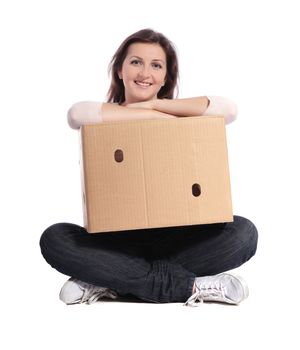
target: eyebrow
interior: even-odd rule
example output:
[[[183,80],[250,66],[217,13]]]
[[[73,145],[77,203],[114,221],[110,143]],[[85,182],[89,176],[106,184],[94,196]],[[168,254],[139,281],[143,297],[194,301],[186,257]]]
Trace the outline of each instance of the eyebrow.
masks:
[[[139,59],[142,60],[144,59],[138,56],[134,55],[130,57],[130,59],[134,58],[134,57]],[[160,59],[154,59],[151,61],[158,61],[164,63],[165,63],[165,61]]]

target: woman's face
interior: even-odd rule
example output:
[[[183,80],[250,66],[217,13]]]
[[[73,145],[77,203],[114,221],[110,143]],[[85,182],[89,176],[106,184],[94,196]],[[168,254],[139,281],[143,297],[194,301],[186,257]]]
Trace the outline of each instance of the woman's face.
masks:
[[[125,91],[125,104],[139,102],[156,99],[159,91],[164,84],[167,70],[166,55],[162,47],[158,44],[138,43],[133,43],[128,47],[128,51],[123,63],[121,71],[119,73],[119,78],[123,80]]]

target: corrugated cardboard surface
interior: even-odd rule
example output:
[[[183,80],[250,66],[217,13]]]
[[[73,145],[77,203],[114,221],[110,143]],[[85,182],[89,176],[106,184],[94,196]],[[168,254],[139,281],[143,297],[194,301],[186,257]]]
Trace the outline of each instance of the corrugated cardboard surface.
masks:
[[[194,117],[170,119],[121,121],[82,126],[80,130],[81,154],[81,168],[83,197],[84,225],[89,233],[117,231],[161,227],[190,225],[233,221],[225,126],[223,117],[201,117]]]

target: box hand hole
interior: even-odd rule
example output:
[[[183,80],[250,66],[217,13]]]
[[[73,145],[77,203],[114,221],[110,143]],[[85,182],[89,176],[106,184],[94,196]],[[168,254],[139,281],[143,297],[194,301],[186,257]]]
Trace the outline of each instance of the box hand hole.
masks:
[[[122,162],[124,157],[123,156],[123,151],[119,149],[117,150],[116,150],[114,154],[114,158],[116,162]]]
[[[201,192],[201,188],[199,184],[195,183],[194,185],[193,183],[192,190],[192,194],[196,197],[200,196]]]

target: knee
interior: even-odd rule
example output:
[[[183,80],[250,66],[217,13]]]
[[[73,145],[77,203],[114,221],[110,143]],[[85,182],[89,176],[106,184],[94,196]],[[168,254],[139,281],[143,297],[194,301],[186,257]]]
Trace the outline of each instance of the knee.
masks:
[[[46,229],[45,229],[40,238],[40,246],[42,250],[42,251],[48,248],[54,248],[57,246],[59,246],[61,241],[67,239],[66,235],[68,232],[77,225],[68,223],[57,223],[50,226]]]
[[[256,253],[258,240],[258,232],[256,227],[253,222],[246,218],[239,216],[234,216],[234,221],[237,225],[237,228],[238,238],[245,247],[246,247],[250,257],[254,255]]]
[[[58,228],[60,224],[54,224],[45,229],[40,238],[39,244],[42,251],[42,252],[48,247],[54,244],[55,238],[57,235]]]
[[[45,248],[46,247],[52,247],[54,248],[60,245],[73,240],[75,236],[81,235],[83,232],[86,233],[86,229],[76,224],[70,223],[62,223],[57,223],[50,226],[43,232],[40,238],[40,246]]]
[[[57,231],[57,228],[62,224],[56,223],[58,224],[54,224],[45,229],[41,236],[40,241],[40,242],[44,243],[49,241],[49,239],[53,238]]]

